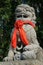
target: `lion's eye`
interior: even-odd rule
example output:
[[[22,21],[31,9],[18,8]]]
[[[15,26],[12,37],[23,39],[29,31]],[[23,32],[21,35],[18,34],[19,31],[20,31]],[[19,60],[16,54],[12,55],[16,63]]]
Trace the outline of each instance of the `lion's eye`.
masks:
[[[23,17],[22,16],[22,15],[18,15],[17,18]]]
[[[31,16],[34,17],[34,14]]]
[[[26,18],[30,17],[30,15],[23,15],[24,18]]]
[[[27,15],[23,15],[24,18],[27,18],[29,16]]]

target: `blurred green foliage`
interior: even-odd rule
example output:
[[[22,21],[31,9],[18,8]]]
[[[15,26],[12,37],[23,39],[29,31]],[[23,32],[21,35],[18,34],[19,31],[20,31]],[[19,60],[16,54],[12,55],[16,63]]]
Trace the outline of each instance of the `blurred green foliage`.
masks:
[[[3,23],[0,23],[0,56],[0,61],[2,61],[3,57],[7,56],[8,51],[10,42],[10,37],[11,31],[13,27],[15,19],[15,12],[14,12],[17,5],[22,4],[20,3],[24,3],[29,4],[29,5],[34,7],[36,12],[37,19],[35,20],[37,21],[36,24],[36,29],[38,30],[36,30],[38,38],[39,41],[41,46],[43,47],[43,14],[42,16],[43,11],[43,7],[42,3],[43,5],[43,0],[0,0],[0,22],[1,22],[2,19]],[[37,7],[39,7],[39,11],[41,12],[37,12]]]

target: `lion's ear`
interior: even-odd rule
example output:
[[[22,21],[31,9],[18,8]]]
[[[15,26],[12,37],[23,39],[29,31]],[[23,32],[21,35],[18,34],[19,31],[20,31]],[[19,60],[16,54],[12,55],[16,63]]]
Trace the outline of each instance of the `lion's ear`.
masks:
[[[35,10],[32,6],[31,8],[32,18],[34,20],[36,20]]]

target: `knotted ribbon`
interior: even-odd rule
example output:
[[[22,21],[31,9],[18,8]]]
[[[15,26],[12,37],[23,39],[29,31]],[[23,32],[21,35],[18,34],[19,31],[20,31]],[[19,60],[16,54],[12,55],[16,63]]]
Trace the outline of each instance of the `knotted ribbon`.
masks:
[[[19,34],[20,38],[24,45],[29,45],[30,44],[28,39],[27,41],[26,33],[24,29],[23,30],[22,26],[28,24],[34,27],[35,27],[35,24],[33,22],[26,20],[28,21],[16,20],[15,25],[14,23],[15,28],[13,32],[13,34],[11,40],[11,44],[13,48],[16,48],[17,46],[17,34],[19,30]]]

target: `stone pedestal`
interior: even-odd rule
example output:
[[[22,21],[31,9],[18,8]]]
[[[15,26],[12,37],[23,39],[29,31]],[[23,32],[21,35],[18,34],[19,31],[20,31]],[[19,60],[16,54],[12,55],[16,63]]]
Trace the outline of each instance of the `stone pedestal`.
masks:
[[[14,61],[10,61],[6,62],[8,61],[4,62],[0,62],[0,65],[43,65],[43,62],[42,62],[38,60],[33,60],[29,59],[31,60],[24,60]]]

